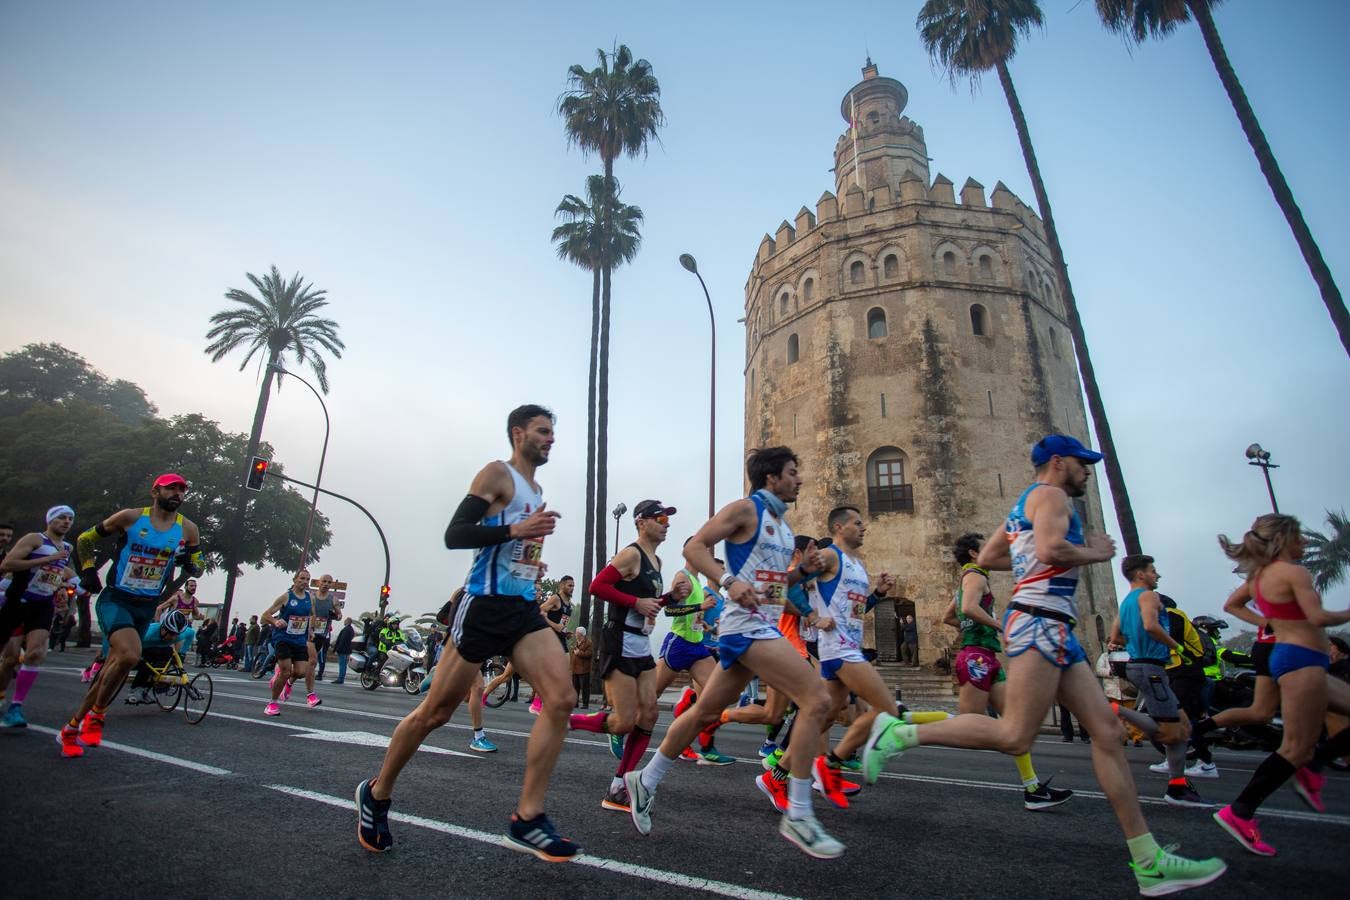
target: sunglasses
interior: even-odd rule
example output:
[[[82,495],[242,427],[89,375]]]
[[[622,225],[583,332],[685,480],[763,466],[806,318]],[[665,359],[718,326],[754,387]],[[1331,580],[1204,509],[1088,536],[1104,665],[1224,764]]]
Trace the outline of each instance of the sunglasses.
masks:
[[[668,525],[669,521],[669,516],[664,514],[659,515],[642,517],[644,521],[651,521],[663,525]]]

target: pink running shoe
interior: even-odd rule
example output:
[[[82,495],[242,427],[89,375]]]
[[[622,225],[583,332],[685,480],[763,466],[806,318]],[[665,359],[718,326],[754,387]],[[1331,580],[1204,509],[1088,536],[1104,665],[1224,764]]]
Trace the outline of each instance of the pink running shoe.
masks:
[[[280,702],[286,702],[291,695],[293,687],[293,683],[288,681],[283,684],[279,698]]]
[[[1310,808],[1319,813],[1324,813],[1326,809],[1320,795],[1326,779],[1324,775],[1314,772],[1304,767],[1297,770],[1294,775],[1294,790]]]
[[[306,701],[309,707],[316,707],[322,704],[322,699],[315,693],[311,693],[307,695]]]
[[[538,715],[541,711],[542,698],[536,694],[529,707],[529,711],[531,714]]]
[[[1276,848],[1262,840],[1254,818],[1249,820],[1238,817],[1232,810],[1231,806],[1226,806],[1212,815],[1213,819],[1251,853],[1267,857],[1276,855]]]
[[[265,708],[264,713],[266,716],[275,717],[279,716],[281,711],[280,706],[277,702],[273,701],[268,703]]]

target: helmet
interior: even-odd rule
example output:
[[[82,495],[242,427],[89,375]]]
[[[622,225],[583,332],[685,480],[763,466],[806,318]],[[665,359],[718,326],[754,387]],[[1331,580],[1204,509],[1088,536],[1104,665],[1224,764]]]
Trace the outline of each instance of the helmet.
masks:
[[[160,617],[159,622],[162,635],[171,636],[176,636],[182,633],[188,626],[187,619],[181,611],[174,609],[169,609]]]
[[[1225,629],[1230,626],[1226,621],[1205,615],[1201,615],[1192,619],[1192,624],[1197,628],[1209,631],[1217,631]]]

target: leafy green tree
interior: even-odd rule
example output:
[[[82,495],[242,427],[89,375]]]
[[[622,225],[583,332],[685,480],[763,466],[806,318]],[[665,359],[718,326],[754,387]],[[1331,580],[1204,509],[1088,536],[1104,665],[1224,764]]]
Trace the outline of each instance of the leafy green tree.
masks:
[[[1338,512],[1327,510],[1326,515],[1327,530],[1323,532],[1307,529],[1303,533],[1307,542],[1302,564],[1313,574],[1314,585],[1320,593],[1342,582],[1350,571],[1350,520],[1343,509]]]
[[[593,571],[594,531],[596,515],[594,470],[596,455],[596,428],[597,358],[601,331],[601,274],[606,265],[613,267],[633,258],[641,242],[640,230],[643,214],[639,208],[622,204],[619,200],[616,181],[597,175],[588,177],[586,185],[587,199],[583,200],[575,195],[566,195],[556,210],[556,215],[567,220],[554,229],[552,236],[559,258],[591,271],[593,280],[591,344],[588,401],[587,488],[583,583],[589,585]],[[588,622],[590,591],[584,591],[581,602],[580,619]],[[616,192],[609,191],[608,186],[615,186]]]
[[[1095,0],[1099,16],[1109,30],[1135,42],[1165,37],[1193,18],[1199,28],[1215,69],[1276,202],[1284,216],[1316,284],[1346,352],[1350,356],[1350,316],[1338,286],[1283,174],[1226,51],[1213,18],[1213,10],[1222,0]]]
[[[247,445],[237,464],[240,470],[233,515],[224,544],[231,561],[242,559],[241,551],[250,493],[245,486],[250,460],[257,453],[276,369],[286,354],[292,354],[299,365],[309,364],[323,393],[329,392],[325,361],[319,350],[324,350],[339,359],[345,346],[338,334],[336,321],[317,315],[328,303],[325,291],[303,282],[298,272],[287,282],[274,265],[263,278],[245,273],[258,295],[237,288],[226,291],[225,298],[238,306],[212,314],[206,351],[216,363],[237,350],[246,350],[240,368],[241,372],[258,353],[265,354],[263,380]],[[226,584],[221,618],[228,621],[238,572],[237,563],[226,566]]]
[[[107,410],[124,422],[134,424],[144,417],[156,415],[157,410],[137,385],[125,380],[110,380],[91,366],[82,356],[56,343],[28,344],[20,350],[0,357],[0,411],[22,409],[35,402],[58,404],[79,400]]]
[[[591,70],[577,63],[568,68],[567,87],[558,104],[569,144],[576,144],[585,156],[595,153],[602,159],[606,192],[617,198],[618,189],[614,182],[614,162],[621,154],[633,159],[644,154],[666,120],[660,104],[660,87],[648,60],[634,59],[628,47],[620,44],[612,53],[597,49],[598,66]],[[608,356],[612,263],[601,261],[601,312],[599,341],[592,349],[592,364],[596,369],[595,425],[592,433],[588,416],[588,452],[593,441],[596,446],[594,465],[588,464],[586,547],[582,568],[603,566],[606,542],[607,492]],[[600,224],[605,231],[611,231],[606,213]]]
[[[1091,358],[1047,192],[1031,140],[1028,126],[1008,66],[1016,52],[1018,39],[1043,25],[1043,15],[1036,0],[928,0],[919,12],[917,23],[922,41],[934,62],[942,67],[954,84],[958,78],[969,78],[974,85],[985,72],[996,71],[1008,104],[1032,185],[1064,301],[1065,311],[1098,443],[1126,551],[1133,554],[1141,553],[1138,531]]]

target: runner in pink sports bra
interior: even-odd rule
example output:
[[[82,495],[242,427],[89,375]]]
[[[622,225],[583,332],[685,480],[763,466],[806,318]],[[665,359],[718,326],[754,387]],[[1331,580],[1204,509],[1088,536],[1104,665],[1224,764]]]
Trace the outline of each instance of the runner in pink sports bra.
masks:
[[[1252,577],[1253,594],[1258,611],[1268,619],[1289,620],[1306,620],[1307,616],[1296,601],[1281,603],[1273,603],[1267,600],[1261,593],[1259,579],[1260,573],[1259,571]]]

